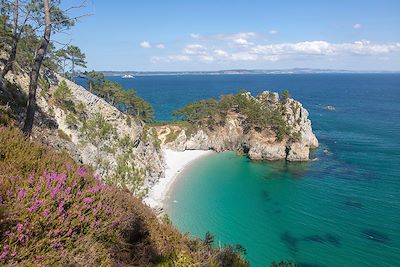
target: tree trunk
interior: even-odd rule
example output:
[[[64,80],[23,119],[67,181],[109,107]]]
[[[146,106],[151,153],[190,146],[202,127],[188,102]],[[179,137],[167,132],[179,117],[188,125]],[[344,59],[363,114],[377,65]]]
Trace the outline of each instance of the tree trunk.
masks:
[[[14,62],[16,58],[17,49],[18,41],[19,41],[18,34],[18,27],[19,9],[19,5],[18,0],[15,0],[14,3],[13,27],[12,40],[11,51],[8,59],[6,62],[4,67],[2,71],[0,71],[0,81],[3,86],[4,84],[4,78],[7,73],[11,70]]]
[[[40,69],[48,47],[50,41],[51,31],[51,21],[49,5],[49,0],[43,0],[45,17],[45,29],[44,34],[41,45],[37,51],[30,75],[29,94],[26,113],[26,117],[23,129],[23,132],[28,136],[31,134],[33,126],[35,112],[36,110],[36,92],[37,88]]]
[[[1,6],[0,10],[2,18],[3,28],[4,32],[6,32],[6,25],[7,19],[6,21],[6,16],[5,12],[6,14],[5,5],[5,0],[1,0]]]
[[[75,67],[75,59],[73,54],[71,60],[72,64],[72,68],[71,79],[74,83],[75,81],[75,75],[74,77],[75,73],[74,69]]]

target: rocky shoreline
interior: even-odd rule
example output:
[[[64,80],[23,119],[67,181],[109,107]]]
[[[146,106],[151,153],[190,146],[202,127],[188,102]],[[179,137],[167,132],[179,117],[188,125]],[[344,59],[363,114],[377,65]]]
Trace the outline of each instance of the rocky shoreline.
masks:
[[[308,161],[310,150],[319,146],[318,141],[312,129],[308,111],[304,108],[300,102],[290,98],[285,101],[285,103],[280,102],[278,94],[265,91],[256,97],[246,94],[255,101],[264,101],[265,105],[276,106],[282,106],[285,111],[284,118],[292,133],[297,133],[297,139],[287,137],[279,140],[271,129],[267,128],[263,129],[250,128],[246,124],[246,119],[242,114],[234,112],[228,112],[224,126],[218,126],[211,130],[205,127],[193,131],[183,126],[175,125],[165,125],[156,127],[156,128],[162,147],[179,151],[192,150],[213,150],[217,152],[226,151],[234,151],[248,155],[250,159],[259,160],[276,160],[299,161]],[[176,136],[174,140],[168,137],[172,135]]]

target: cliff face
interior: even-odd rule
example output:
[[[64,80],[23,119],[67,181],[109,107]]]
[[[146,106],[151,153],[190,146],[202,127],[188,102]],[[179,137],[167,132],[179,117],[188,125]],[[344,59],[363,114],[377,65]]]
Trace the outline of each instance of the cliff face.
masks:
[[[72,157],[81,162],[92,166],[101,177],[117,184],[124,185],[132,190],[139,187],[143,189],[155,183],[164,173],[164,161],[157,137],[153,131],[142,122],[121,112],[101,98],[89,92],[82,87],[54,73],[48,72],[44,74],[48,83],[41,81],[37,94],[37,103],[40,110],[35,117],[35,125],[33,134],[44,142],[60,150],[67,150]],[[28,76],[23,74],[15,75],[10,73],[7,78],[25,91],[27,91],[29,80]],[[63,82],[68,88],[67,92],[60,91],[60,86]],[[142,194],[146,192],[141,190],[133,193]],[[135,180],[131,177],[140,177]],[[46,120],[42,115],[46,114]]]
[[[299,102],[290,98],[283,102],[279,100],[278,94],[265,91],[256,97],[254,97],[247,93],[248,97],[257,102],[262,104],[263,107],[281,108],[283,111],[283,119],[290,130],[290,134],[296,138],[286,137],[279,139],[273,129],[266,127],[262,129],[255,127],[250,127],[247,122],[246,117],[239,112],[231,111],[227,114],[224,125],[211,128],[201,127],[194,130],[180,125],[167,125],[155,127],[161,141],[161,146],[163,147],[182,151],[188,149],[196,149],[205,150],[212,149],[218,152],[228,150],[238,151],[247,154],[251,159],[260,160],[274,160],[285,159],[289,161],[305,161],[309,159],[309,155],[310,149],[318,147],[318,140],[312,131],[311,122],[308,118],[308,112]]]

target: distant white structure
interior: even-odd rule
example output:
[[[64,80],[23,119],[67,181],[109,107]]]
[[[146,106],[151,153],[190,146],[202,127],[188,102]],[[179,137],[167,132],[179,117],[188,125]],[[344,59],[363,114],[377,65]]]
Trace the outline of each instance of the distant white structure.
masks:
[[[133,79],[134,77],[134,76],[129,74],[127,75],[123,75],[122,78],[129,79]]]

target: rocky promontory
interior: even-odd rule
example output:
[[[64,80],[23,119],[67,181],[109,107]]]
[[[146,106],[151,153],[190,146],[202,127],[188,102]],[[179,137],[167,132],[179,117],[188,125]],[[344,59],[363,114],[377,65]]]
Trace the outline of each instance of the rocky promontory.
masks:
[[[300,102],[288,97],[281,97],[276,93],[265,91],[255,97],[248,93],[241,93],[216,102],[217,108],[213,109],[215,105],[213,101],[201,104],[195,103],[188,107],[188,112],[201,112],[205,109],[201,105],[211,109],[217,115],[216,119],[214,114],[207,114],[201,118],[166,124],[155,127],[162,147],[180,151],[197,149],[202,150],[214,150],[218,152],[230,150],[246,154],[253,160],[277,160],[284,159],[290,161],[305,161],[309,160],[310,149],[318,147],[318,140],[313,132],[308,112]],[[191,116],[193,114],[186,114],[184,110],[185,115]],[[223,109],[218,107],[223,105]]]

